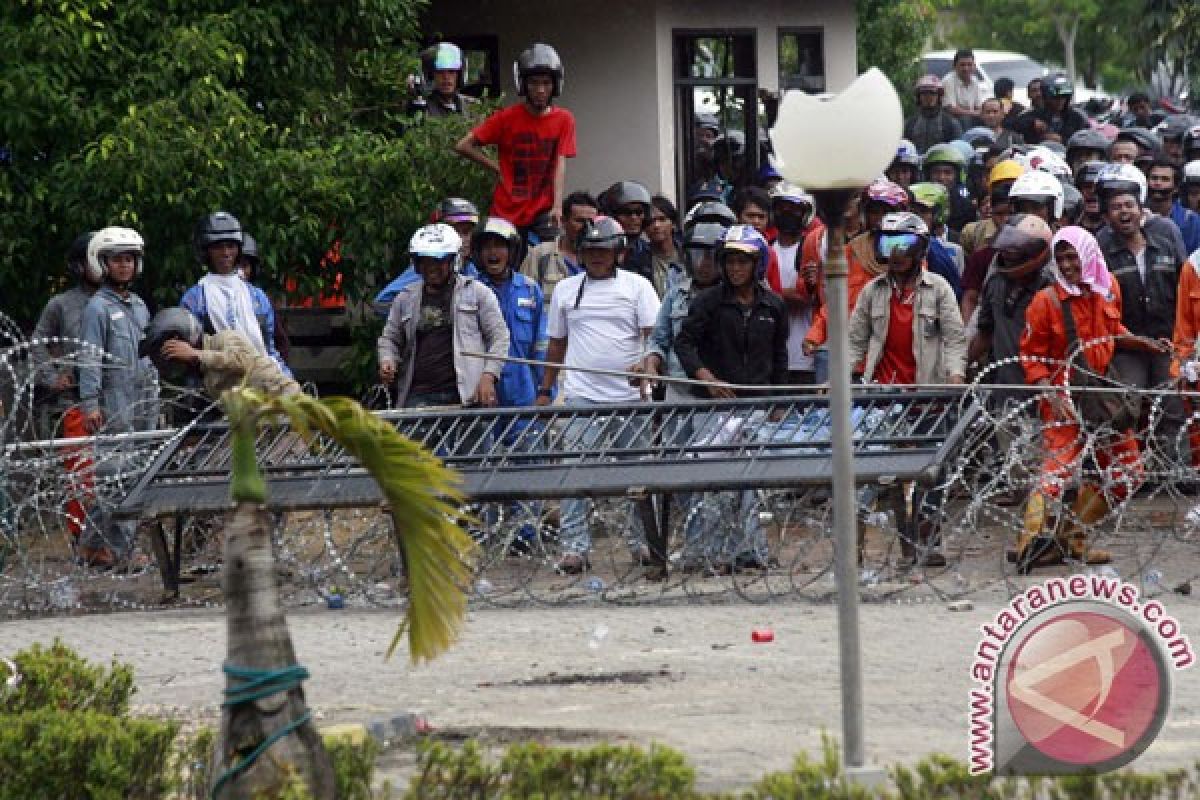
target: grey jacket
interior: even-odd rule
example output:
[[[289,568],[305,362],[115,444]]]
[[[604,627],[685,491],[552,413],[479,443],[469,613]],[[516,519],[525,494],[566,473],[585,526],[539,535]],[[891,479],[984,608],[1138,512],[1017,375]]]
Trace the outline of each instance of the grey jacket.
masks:
[[[504,362],[499,359],[509,355],[510,335],[495,294],[490,288],[475,279],[455,274],[452,300],[453,316],[453,355],[459,395],[464,403],[475,394],[483,373],[487,372],[499,379]],[[403,408],[413,381],[414,357],[416,346],[416,329],[425,281],[419,279],[401,290],[392,302],[387,321],[377,345],[379,364],[390,362],[397,365],[396,405]],[[465,356],[464,352],[487,353],[487,359]]]
[[[41,313],[33,334],[32,352],[37,368],[36,378],[38,386],[52,390],[61,376],[69,375],[73,387],[57,394],[56,401],[68,404],[76,402],[78,398],[75,355],[79,352],[78,341],[81,337],[83,313],[93,294],[80,286],[76,286],[51,298]]]
[[[157,420],[157,373],[148,358],[138,358],[138,347],[149,320],[148,309],[137,294],[131,293],[124,299],[110,287],[103,287],[93,296],[84,310],[81,339],[97,349],[87,348],[82,355],[79,373],[79,387],[81,403],[85,414],[98,409],[105,414],[105,426],[108,432],[153,429]]]
[[[913,336],[917,384],[945,383],[950,376],[965,376],[967,345],[963,323],[953,291],[943,277],[922,269],[918,282],[914,301]],[[889,325],[892,287],[887,273],[875,278],[865,286],[859,296],[849,325],[850,364],[859,364],[866,357],[863,375],[865,381],[871,381],[883,353]]]

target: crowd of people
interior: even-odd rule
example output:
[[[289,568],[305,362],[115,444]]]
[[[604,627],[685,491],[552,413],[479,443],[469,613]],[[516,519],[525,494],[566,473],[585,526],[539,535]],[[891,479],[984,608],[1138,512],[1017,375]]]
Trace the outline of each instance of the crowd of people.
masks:
[[[995,400],[1030,406],[1022,386],[1045,387],[1036,403],[1046,453],[1040,477],[1024,502],[1024,528],[1009,556],[1023,571],[1072,559],[1094,565],[1111,557],[1088,542],[1087,530],[1139,487],[1147,436],[1182,447],[1178,457],[1190,462],[1189,402],[1170,395],[1149,434],[1138,423],[1138,409],[1116,417],[1097,392],[1095,404],[1056,390],[1095,374],[1143,389],[1191,385],[1200,375],[1194,347],[1200,318],[1200,119],[1153,119],[1132,106],[1125,127],[1106,130],[1071,106],[1071,81],[1059,74],[1029,85],[1031,108],[1021,110],[998,80],[996,98],[982,93],[965,50],[947,77],[925,76],[915,86],[918,109],[890,165],[846,211],[851,361],[861,382],[893,386],[961,384],[973,377],[996,385]],[[555,102],[563,90],[564,65],[550,45],[534,44],[513,65],[519,101],[479,121],[453,150],[497,175],[488,216],[465,198],[447,197],[409,241],[410,265],[374,298],[385,325],[377,343],[378,375],[398,407],[592,405],[704,398],[722,399],[814,391],[826,380],[828,327],[823,272],[830,242],[811,194],[767,172],[763,184],[701,190],[681,209],[635,180],[621,180],[600,192],[566,191],[565,159],[576,156],[574,118]],[[200,220],[194,236],[196,260],[207,272],[175,308],[151,316],[131,287],[141,269],[142,239],[132,229],[107,228],[79,238],[67,259],[79,285],[49,303],[36,331],[46,365],[55,364],[54,342],[78,338],[107,359],[85,358],[78,370],[47,370],[39,379],[61,409],[64,435],[137,430],[154,423],[155,370],[189,369],[212,394],[246,379],[275,391],[295,391],[268,297],[253,285],[256,244],[233,215],[219,211]],[[766,538],[747,513],[752,497],[729,497],[741,516],[687,529],[682,565],[725,572],[769,566]],[[906,563],[941,566],[938,491],[889,493]],[[432,114],[469,113],[472,103],[460,94],[467,66],[459,49],[445,42],[426,52],[423,109]],[[562,502],[558,570],[576,574],[589,569],[588,507],[582,498]],[[102,565],[120,562],[132,552],[132,531],[84,524],[89,513],[76,501],[68,514],[75,534],[96,533],[81,545],[85,560]],[[621,427],[616,412],[575,423],[564,435],[574,443],[652,435]],[[1111,428],[1095,454],[1106,479],[1094,485],[1072,486],[1085,430]],[[636,521],[626,535],[634,563],[652,562]],[[712,432],[675,430],[661,433],[693,441]],[[515,428],[503,444],[519,449],[528,438]]]

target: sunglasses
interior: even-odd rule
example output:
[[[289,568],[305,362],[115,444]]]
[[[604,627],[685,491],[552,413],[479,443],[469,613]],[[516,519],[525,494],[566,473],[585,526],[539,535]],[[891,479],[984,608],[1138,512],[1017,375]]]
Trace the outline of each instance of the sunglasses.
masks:
[[[640,206],[636,206],[632,207],[619,208],[615,213],[619,216],[639,216],[644,217],[646,214],[646,210]]]
[[[879,255],[886,259],[894,253],[902,255],[917,245],[920,240],[920,236],[910,233],[886,233],[879,236],[877,248]]]

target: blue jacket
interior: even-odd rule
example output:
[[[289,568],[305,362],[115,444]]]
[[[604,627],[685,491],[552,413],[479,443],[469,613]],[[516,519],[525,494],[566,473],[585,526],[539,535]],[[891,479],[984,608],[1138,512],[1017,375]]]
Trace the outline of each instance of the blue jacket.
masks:
[[[1200,214],[1185,208],[1177,199],[1172,206],[1170,217],[1180,229],[1187,252],[1192,253],[1200,248]]]
[[[491,288],[495,294],[510,334],[509,356],[519,358],[545,360],[548,346],[547,323],[542,290],[535,282],[521,273],[513,272],[510,280],[497,284],[485,273],[479,273],[478,280]],[[504,364],[497,387],[498,403],[504,407],[534,406],[544,373],[543,367],[508,362]]]
[[[961,300],[962,293],[960,276],[953,256],[943,243],[935,237],[931,237],[927,257],[927,266],[930,271],[944,278],[949,284],[954,293],[956,300]]]
[[[254,312],[260,328],[267,353],[287,377],[293,377],[291,371],[276,348],[275,341],[276,320],[272,304],[263,290],[247,282],[251,297]],[[190,311],[202,324],[206,333],[211,335],[217,332],[209,320],[204,291],[198,283],[187,290],[180,301],[180,305]]]

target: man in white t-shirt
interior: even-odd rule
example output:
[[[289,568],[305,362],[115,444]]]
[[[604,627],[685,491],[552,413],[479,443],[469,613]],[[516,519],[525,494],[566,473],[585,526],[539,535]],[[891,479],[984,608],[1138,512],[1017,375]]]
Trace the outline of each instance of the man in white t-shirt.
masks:
[[[801,253],[804,237],[814,217],[815,205],[810,195],[802,189],[786,184],[781,184],[771,191],[772,222],[779,234],[772,248],[776,255],[777,275],[768,274],[768,282],[773,290],[783,298],[788,310],[790,325],[788,340],[788,366],[789,382],[799,385],[811,385],[815,383],[815,357],[804,352],[803,341],[812,324],[813,314],[819,304],[818,283],[818,268],[816,264],[802,265]]]
[[[548,325],[549,343],[547,361],[568,367],[562,388],[565,405],[632,403],[641,399],[641,392],[625,378],[582,371],[574,368],[632,371],[643,358],[645,342],[655,323],[660,303],[652,283],[638,274],[617,268],[628,246],[623,229],[614,219],[598,215],[582,234],[578,250],[585,272],[560,280],[552,296]],[[587,569],[591,542],[588,527],[589,501],[583,498],[563,499],[560,539],[563,554],[558,571],[575,575]],[[645,431],[629,429],[618,415],[572,421],[563,435],[569,448],[646,446]],[[636,564],[650,564],[650,557],[637,515],[633,513],[628,542]],[[549,405],[559,368],[547,366],[538,392],[537,405]]]
[[[964,129],[971,127],[975,118],[980,115],[983,101],[989,96],[981,83],[975,76],[975,59],[973,51],[966,49],[959,49],[954,55],[953,70],[942,78],[942,86],[944,90],[943,105],[947,111],[962,121]]]

